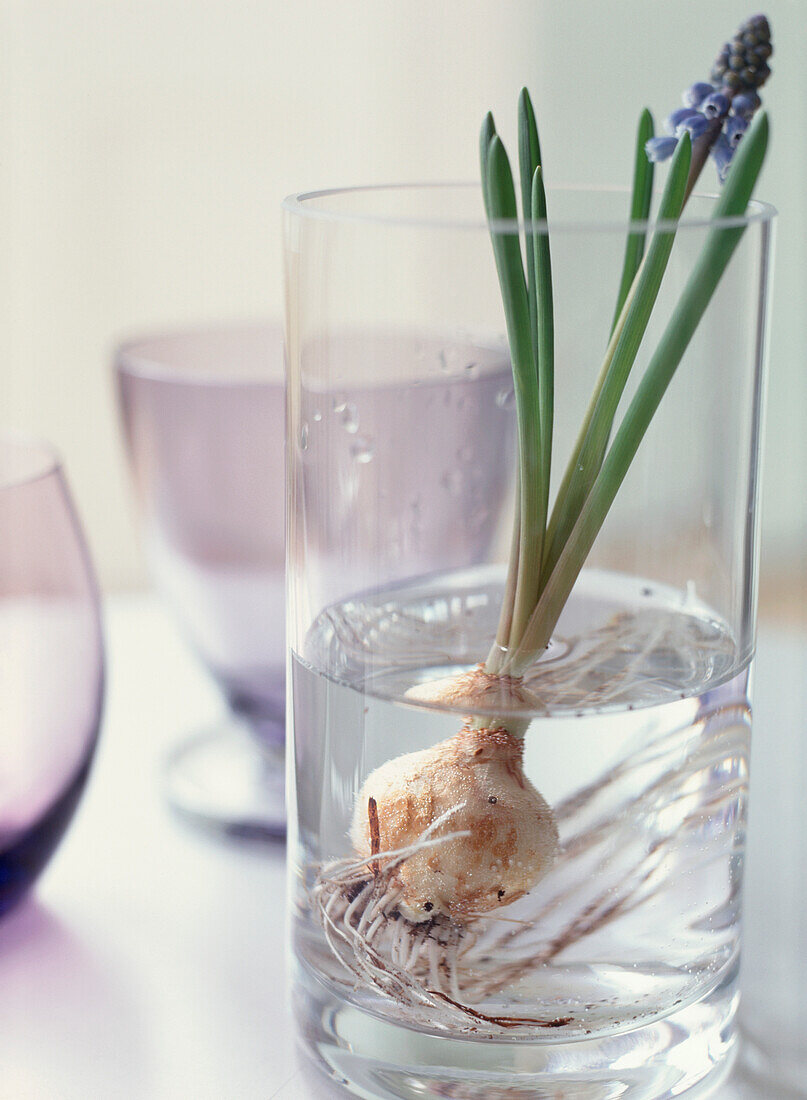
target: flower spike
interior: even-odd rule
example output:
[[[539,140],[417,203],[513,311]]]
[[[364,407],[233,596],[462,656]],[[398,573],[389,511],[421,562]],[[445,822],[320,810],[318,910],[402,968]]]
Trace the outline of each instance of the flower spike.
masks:
[[[752,117],[762,104],[757,90],[766,82],[771,71],[768,63],[773,51],[769,21],[764,15],[755,15],[746,20],[738,29],[733,39],[723,47],[712,68],[711,82],[697,81],[682,93],[683,107],[673,111],[666,120],[665,128],[670,136],[658,135],[647,141],[645,149],[650,162],[659,162],[670,158],[682,134],[688,132],[693,142],[693,158],[688,191],[690,193],[708,155],[714,160],[720,182],[724,181],[735,150]]]

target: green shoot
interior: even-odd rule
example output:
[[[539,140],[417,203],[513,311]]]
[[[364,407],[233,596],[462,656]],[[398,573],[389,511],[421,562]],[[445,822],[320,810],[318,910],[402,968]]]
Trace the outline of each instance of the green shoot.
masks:
[[[532,607],[538,597],[545,514],[543,507],[546,493],[543,483],[542,452],[540,432],[539,393],[532,340],[528,292],[525,279],[517,223],[517,208],[512,174],[507,154],[499,137],[494,132],[483,161],[486,167],[486,191],[494,254],[503,298],[513,370],[518,426],[519,537],[517,558],[510,559],[515,578],[508,646],[512,648],[517,644]],[[497,649],[491,656],[491,661],[496,662]]]
[[[648,427],[725,270],[744,232],[744,225],[726,227],[717,226],[710,231],[682,294],[620,426],[591,491],[548,579],[518,649],[510,654],[504,670],[511,675],[520,675],[545,647]],[[766,113],[760,111],[741,143],[714,212],[714,219],[740,217],[744,214],[765,156],[769,130]]]
[[[541,163],[540,143],[533,108],[527,88],[522,88],[518,103],[518,129],[520,182],[522,210],[525,221],[530,217],[531,205],[532,184],[535,172]],[[535,246],[534,234],[526,231],[526,261],[532,340],[536,356],[536,371],[540,368],[537,360],[538,336],[536,324],[536,278],[534,254]]]
[[[654,164],[648,158],[645,151],[645,144],[654,134],[654,122],[650,111],[645,108],[640,116],[637,129],[635,159],[630,218],[631,222],[646,223],[650,215],[653,188]],[[619,319],[626,298],[642,259],[645,245],[646,229],[644,228],[629,233],[626,244],[622,275],[611,330],[612,335]]]
[[[518,571],[521,528],[520,476],[516,494],[513,531],[511,542],[510,561],[495,643],[487,661],[488,668],[495,673],[499,660],[508,648],[518,576]],[[490,144],[496,132],[493,116],[489,111],[482,123],[480,135],[480,157],[483,199],[488,218],[492,218],[490,206],[488,183],[488,168]]]
[[[691,157],[690,139],[687,133],[679,143],[674,156],[659,208],[659,220],[668,228],[658,230],[629,290],[619,319],[609,344],[599,378],[576,445],[565,474],[551,522],[544,558],[545,573],[549,576],[567,539],[601,465],[618,405],[647,327],[670,255],[676,231],[668,227],[677,221],[682,210]]]
[[[489,111],[483,122],[480,134],[480,156],[482,189],[485,208],[490,219],[490,210],[487,181],[489,144],[496,133],[493,115]]]
[[[549,498],[554,394],[554,350],[551,263],[546,230],[546,200],[540,163],[540,147],[532,104],[525,88],[519,98],[519,151],[522,210],[531,223],[526,230],[527,277],[525,283],[519,234],[510,227],[496,227],[497,219],[517,218],[515,192],[509,163],[490,114],[484,121],[480,138],[484,196],[507,318],[508,335],[513,359],[519,445],[518,494],[507,582],[495,644],[486,662],[488,671],[496,672],[506,655],[517,646],[538,596]]]
[[[551,262],[548,232],[546,226],[547,210],[542,168],[537,165],[532,180],[530,210],[534,229],[527,237],[534,236],[533,256],[536,290],[535,317],[539,394],[543,473],[543,481],[545,493],[543,504],[544,524],[548,513],[554,410],[554,319]]]
[[[487,672],[520,676],[546,645],[650,422],[744,229],[713,227],[659,345],[611,443],[617,411],[655,305],[674,242],[677,224],[688,196],[693,154],[688,131],[677,140],[650,244],[646,243],[653,173],[643,151],[654,126],[648,110],[639,119],[630,222],[642,224],[629,232],[611,337],[589,406],[547,524],[554,409],[554,329],[551,262],[538,131],[529,94],[523,89],[519,101],[520,192],[525,222],[526,278],[522,254],[515,187],[509,161],[490,114],[485,118],[480,139],[483,191],[503,301],[513,369],[518,429],[518,491],[509,567],[496,641],[486,662]],[[716,219],[744,214],[764,157],[768,130],[766,115],[760,114],[742,141],[715,212]]]

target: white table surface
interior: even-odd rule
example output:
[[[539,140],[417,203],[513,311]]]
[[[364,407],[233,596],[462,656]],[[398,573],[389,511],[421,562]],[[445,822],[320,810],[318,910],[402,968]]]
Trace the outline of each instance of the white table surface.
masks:
[[[107,607],[108,692],[102,740],[88,789],[68,834],[33,895],[0,923],[0,1100],[305,1100],[343,1095],[298,1064],[286,999],[284,964],[284,851],[265,842],[226,842],[195,830],[174,817],[161,799],[160,771],[163,754],[184,733],[213,719],[221,707],[216,692],[186,653],[165,615],[150,597],[116,597]],[[720,1092],[720,1100],[772,1100],[772,1094],[737,1080]]]

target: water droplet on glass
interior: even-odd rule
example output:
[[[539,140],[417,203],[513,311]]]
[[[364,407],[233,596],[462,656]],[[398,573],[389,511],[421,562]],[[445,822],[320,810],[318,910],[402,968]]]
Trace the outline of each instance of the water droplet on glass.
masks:
[[[315,411],[313,415],[313,420],[318,423],[322,421],[322,416],[321,412],[317,411]]]
[[[467,374],[473,375],[477,369],[477,365],[475,362],[471,362],[465,365],[465,370]]]
[[[509,386],[499,390],[495,399],[497,407],[507,410],[513,408],[515,403],[515,398],[513,386]]]
[[[365,464],[371,462],[374,454],[374,445],[371,440],[361,437],[357,437],[351,445],[350,450],[351,457],[357,462]]]
[[[340,417],[342,425],[347,432],[354,435],[358,430],[359,423],[357,410],[355,405],[351,403],[345,403],[340,413]]]
[[[470,525],[471,529],[478,532],[484,529],[489,520],[489,511],[485,509],[480,509],[471,514]]]
[[[463,490],[464,480],[462,474],[459,470],[454,469],[445,473],[442,477],[440,482],[443,488],[447,490],[450,494],[459,493]]]
[[[299,447],[301,451],[306,451],[308,447],[309,435],[309,427],[307,422],[303,421],[301,424],[299,434]]]
[[[347,400],[344,394],[338,394],[334,396],[332,406],[334,413],[341,414],[345,409],[347,402]]]
[[[438,357],[439,361],[440,369],[443,373],[447,373],[449,368],[446,355],[444,350],[440,350]]]

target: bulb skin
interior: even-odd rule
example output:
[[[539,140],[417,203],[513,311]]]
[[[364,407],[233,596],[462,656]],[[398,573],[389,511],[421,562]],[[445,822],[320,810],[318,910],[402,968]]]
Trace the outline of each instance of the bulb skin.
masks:
[[[428,836],[433,839],[456,833],[442,843],[425,845],[400,863],[393,873],[402,891],[397,907],[406,919],[418,923],[443,915],[458,924],[508,905],[527,894],[552,866],[558,851],[558,830],[551,808],[525,775],[523,768],[523,741],[502,728],[479,729],[467,726],[454,736],[426,750],[400,756],[378,767],[366,780],[358,796],[350,836],[358,856],[374,855],[371,820],[377,820],[377,847],[381,854],[417,844],[434,821],[451,810],[444,822]],[[367,811],[374,799],[373,813]]]

